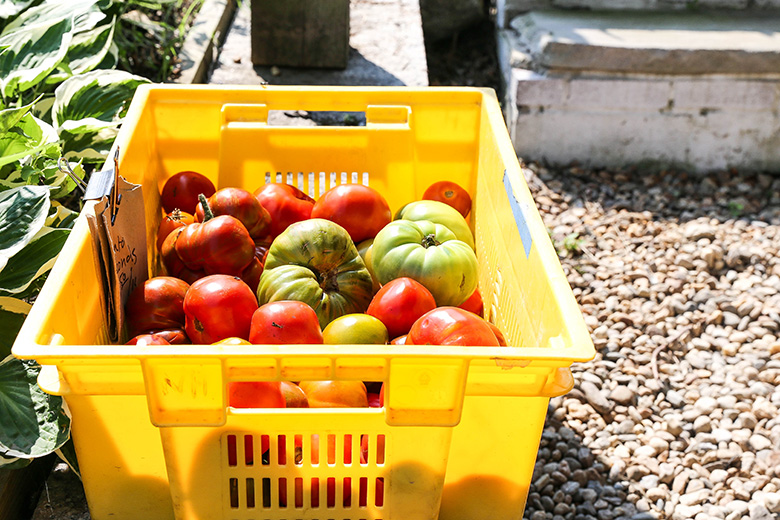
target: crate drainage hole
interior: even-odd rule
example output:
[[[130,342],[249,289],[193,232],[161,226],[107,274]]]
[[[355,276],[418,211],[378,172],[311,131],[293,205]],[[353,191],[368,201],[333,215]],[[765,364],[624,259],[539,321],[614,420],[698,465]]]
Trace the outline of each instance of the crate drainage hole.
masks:
[[[301,467],[305,464],[317,467],[321,464],[331,467],[338,465],[357,468],[373,465],[382,466],[385,462],[385,435],[358,435],[346,434],[338,436],[331,434],[321,436],[314,434],[305,439],[303,435],[227,435],[227,466],[253,468],[256,457],[256,450],[259,446],[261,465],[256,470],[265,471],[264,467],[277,466]],[[335,508],[337,504],[344,508],[366,508],[370,502],[377,507],[384,506],[384,477],[337,477],[290,478],[250,477],[229,479],[229,493],[230,507],[234,509],[279,508],[293,507],[301,510],[307,501],[309,508]],[[287,450],[294,447],[294,458],[287,458]],[[321,450],[325,450],[324,456],[320,457]],[[292,446],[288,446],[288,440],[292,440]],[[275,449],[270,450],[273,442]]]

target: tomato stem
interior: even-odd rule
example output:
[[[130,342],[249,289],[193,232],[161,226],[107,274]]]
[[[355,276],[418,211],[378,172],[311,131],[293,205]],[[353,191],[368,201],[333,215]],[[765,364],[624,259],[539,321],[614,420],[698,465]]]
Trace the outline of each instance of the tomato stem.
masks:
[[[174,210],[166,217],[169,221],[180,222],[181,222],[182,218],[181,210],[178,208],[174,208]]]
[[[318,273],[318,278],[320,282],[320,287],[325,291],[330,292],[334,291],[338,291],[338,277],[337,279],[338,272],[337,268],[332,270],[324,273]]]
[[[436,240],[435,236],[432,232],[431,234],[427,235],[422,239],[421,244],[424,248],[428,248],[434,246],[439,246],[441,243]]]
[[[198,199],[203,208],[204,213],[204,217],[203,222],[205,222],[215,217],[212,211],[204,194],[202,193],[198,195]]]

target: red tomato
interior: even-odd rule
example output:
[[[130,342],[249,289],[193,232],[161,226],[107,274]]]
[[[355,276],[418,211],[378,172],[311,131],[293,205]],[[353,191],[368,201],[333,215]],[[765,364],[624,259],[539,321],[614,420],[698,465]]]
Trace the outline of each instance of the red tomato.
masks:
[[[162,249],[162,245],[167,237],[174,229],[183,227],[194,222],[194,216],[178,209],[174,209],[171,213],[162,218],[157,235],[157,247],[158,251]]]
[[[299,386],[291,382],[285,381],[281,381],[281,389],[285,399],[287,408],[309,408],[308,401],[304,392]]]
[[[435,299],[427,288],[418,282],[408,277],[402,277],[390,281],[379,290],[370,303],[366,313],[377,318],[384,323],[387,328],[390,337],[394,338],[408,333],[414,322],[423,315],[436,307]]]
[[[267,234],[270,227],[271,216],[254,195],[245,189],[227,187],[219,190],[208,198],[208,204],[213,212],[214,216],[225,215],[233,216],[242,222],[253,239],[258,239],[263,237]],[[199,222],[203,222],[205,217],[202,205],[198,203],[195,216]]]
[[[359,184],[343,184],[334,187],[324,193],[315,203],[311,213],[311,218],[321,218],[333,221],[346,229],[352,239],[356,243],[375,236],[386,225],[393,219],[388,203],[380,193],[372,188]]]
[[[500,346],[496,336],[487,322],[475,314],[456,307],[444,307],[437,308],[427,313],[414,323],[407,337],[406,345],[449,345],[472,346]]]
[[[210,275],[196,281],[190,288],[185,297],[183,306],[186,317],[185,331],[194,344],[211,344],[222,339],[231,337],[248,338],[253,314],[258,307],[256,296],[245,282],[237,277],[225,275]]]
[[[255,256],[252,259],[247,267],[242,271],[240,278],[256,293],[260,278],[264,270],[262,261]]]
[[[189,344],[190,341],[183,329],[165,329],[161,330],[157,330],[149,331],[149,333],[161,338],[167,341],[171,344]]]
[[[134,337],[125,344],[128,345],[169,345],[171,344],[161,336],[154,334],[142,334]]]
[[[147,280],[136,288],[129,296],[125,306],[126,319],[130,336],[135,336],[139,334],[161,329],[180,329],[184,328],[185,318],[183,307],[185,296],[190,286],[185,282],[177,278],[168,276],[159,276]]]
[[[472,200],[468,192],[462,187],[456,183],[449,181],[441,181],[433,184],[427,188],[422,197],[423,200],[433,200],[445,203],[456,209],[465,218],[471,210],[472,204]]]
[[[175,238],[174,248],[176,253],[186,267],[193,271],[201,270],[208,274],[218,274],[241,275],[243,271],[255,257],[255,245],[245,226],[237,218],[227,215],[220,215],[212,218],[202,223],[195,223],[185,226]]]
[[[376,408],[381,408],[382,406],[380,403],[379,393],[369,393],[367,394],[368,398],[368,403],[369,407]]]
[[[406,342],[407,335],[405,333],[404,335],[396,337],[390,341],[390,344],[397,345],[404,345]]]
[[[486,321],[491,328],[500,346],[508,346],[508,344],[503,333],[497,326],[490,322]]]
[[[260,239],[254,239],[255,247],[255,256],[262,262],[260,263],[264,265],[272,240],[269,236],[267,236]]]
[[[482,298],[479,289],[475,289],[474,293],[464,302],[458,306],[460,308],[476,314],[483,318],[484,314],[484,306]]]
[[[167,180],[164,185],[161,194],[161,203],[165,212],[169,213],[178,208],[190,214],[194,215],[196,207],[198,203],[198,195],[202,193],[208,198],[215,193],[216,189],[212,181],[200,173],[192,171],[183,171],[174,175]]]
[[[310,408],[353,407],[368,407],[368,400],[366,388],[362,381],[350,381],[301,381],[299,385],[306,395]]]
[[[376,445],[372,447],[369,446],[369,437],[366,435],[361,435],[361,464],[368,464],[369,449],[372,449],[373,462],[384,463],[385,445],[385,436],[383,435],[377,436],[376,441]],[[377,492],[378,497],[381,493]],[[381,481],[376,483],[379,485]],[[381,458],[381,460],[376,460]]]
[[[285,399],[279,381],[271,382],[230,382],[228,385],[228,402],[229,406],[237,408],[285,408]]]
[[[299,301],[283,300],[282,301],[270,302],[259,307],[252,316],[249,337],[250,342],[254,344],[323,344],[323,337],[316,312],[307,304]]]
[[[273,238],[282,233],[290,224],[310,218],[315,200],[296,187],[283,183],[269,183],[256,190],[254,194],[263,207],[268,211],[271,217],[270,229],[268,234]]]
[[[160,253],[160,257],[165,271],[168,275],[181,279],[190,285],[207,274],[202,270],[192,270],[187,267],[176,252],[175,247],[179,237],[183,231],[185,227],[175,228],[164,240]]]

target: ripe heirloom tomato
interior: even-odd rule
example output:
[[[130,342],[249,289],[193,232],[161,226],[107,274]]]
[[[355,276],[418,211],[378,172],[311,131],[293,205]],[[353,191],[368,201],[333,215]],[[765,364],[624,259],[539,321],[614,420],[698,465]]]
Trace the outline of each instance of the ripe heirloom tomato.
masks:
[[[393,219],[388,203],[381,194],[372,188],[359,184],[342,184],[334,187],[324,193],[315,203],[310,218],[321,218],[333,221],[346,229],[352,239],[356,244],[362,241],[373,237],[387,224]]]
[[[296,187],[283,183],[269,183],[256,190],[254,194],[263,207],[268,211],[271,217],[269,234],[272,239],[282,233],[290,224],[304,220],[309,219],[315,200]]]
[[[162,249],[162,245],[167,237],[174,229],[182,227],[195,222],[193,215],[182,211],[177,208],[162,219],[158,229],[157,240],[157,247],[158,251]]]
[[[163,187],[161,194],[161,203],[165,212],[170,213],[176,208],[193,215],[198,202],[198,195],[202,194],[208,198],[215,193],[216,189],[212,181],[200,173],[193,171],[182,171],[167,179]]]
[[[256,297],[247,284],[237,277],[220,274],[207,276],[196,281],[187,292],[184,301],[184,312],[186,316],[185,331],[194,344],[211,344],[225,338],[234,337],[248,339],[252,315],[258,307]]]
[[[287,408],[309,408],[308,401],[304,392],[299,386],[291,382],[285,381],[281,381],[281,389],[285,399]]]
[[[158,335],[154,334],[142,334],[134,337],[125,344],[128,345],[170,345],[170,343],[162,337]]]
[[[456,307],[439,307],[422,316],[412,327],[407,337],[406,345],[449,345],[472,346],[500,346],[495,334],[487,322],[475,314]]]
[[[231,346],[240,345],[252,345],[249,341],[245,339],[237,337],[229,337],[220,340],[212,344],[215,345],[227,345]]]
[[[207,220],[202,223],[195,223],[187,226],[178,234],[174,245],[176,253],[186,267],[193,271],[201,270],[208,274],[218,274],[241,275],[243,271],[255,257],[255,247],[251,237],[242,223],[236,218],[226,215],[221,215]]]
[[[251,382],[232,382],[228,383],[228,405],[235,408],[286,408],[286,403],[279,381],[261,382],[249,381]]]
[[[500,346],[508,346],[508,344],[503,333],[497,326],[487,320],[486,322],[490,327],[494,334]]]
[[[243,281],[249,285],[253,292],[256,292],[260,278],[264,269],[261,260],[255,256],[250,262],[248,266],[243,270],[240,276]]]
[[[184,325],[182,323],[181,328],[170,329],[154,330],[148,331],[148,333],[164,339],[170,344],[188,344],[191,342],[183,329]]]
[[[323,331],[323,339],[325,344],[387,344],[389,339],[387,327],[376,317],[363,313],[354,313],[338,317],[329,323]]]
[[[249,337],[251,344],[323,344],[323,337],[316,312],[308,304],[298,301],[285,300],[262,304],[252,315]]]
[[[397,345],[404,345],[406,342],[407,335],[405,333],[404,335],[396,337],[390,341],[390,344]]]
[[[267,235],[270,228],[271,220],[270,214],[253,194],[244,189],[228,187],[219,190],[207,199],[214,216],[225,215],[233,216],[242,222],[253,239],[259,239]],[[205,217],[204,210],[202,204],[198,203],[195,215],[198,222],[203,222]]]
[[[125,306],[126,319],[130,336],[134,336],[156,330],[169,329],[183,329],[185,321],[183,306],[185,295],[190,286],[185,281],[169,276],[158,276],[147,280],[136,288],[129,296]]]
[[[185,227],[180,227],[174,229],[166,238],[163,243],[160,253],[161,260],[166,273],[171,276],[181,279],[191,285],[197,280],[207,275],[202,269],[194,270],[188,268],[177,254],[175,247],[179,237],[183,231]]]
[[[310,408],[351,407],[368,407],[368,399],[365,384],[361,381],[347,380],[349,381],[301,381],[299,385],[306,395]]]
[[[472,200],[468,192],[457,183],[449,181],[439,181],[429,186],[423,194],[422,200],[433,200],[445,203],[457,210],[463,217],[467,216],[471,209],[472,204]]]
[[[432,294],[422,284],[408,277],[401,277],[390,281],[379,290],[370,303],[366,313],[377,318],[384,323],[391,338],[407,334],[413,323],[424,314],[437,306]]]
[[[484,317],[484,306],[482,298],[480,293],[478,289],[476,289],[469,298],[461,304],[458,307],[478,315],[481,317]]]
[[[371,276],[359,255],[356,247],[346,231],[336,223],[323,219],[309,219],[291,225],[273,241],[268,253],[257,291],[258,301],[262,304],[272,301],[295,300],[309,304],[318,315],[321,329],[334,319],[345,314],[365,312],[372,297],[372,283]]]

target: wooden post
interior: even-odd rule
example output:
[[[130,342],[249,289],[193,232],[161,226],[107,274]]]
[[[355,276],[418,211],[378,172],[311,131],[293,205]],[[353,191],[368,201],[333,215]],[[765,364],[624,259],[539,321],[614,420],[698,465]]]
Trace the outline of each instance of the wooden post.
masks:
[[[349,0],[253,0],[251,4],[251,26],[252,60],[254,65],[330,68],[346,68],[349,51]]]

